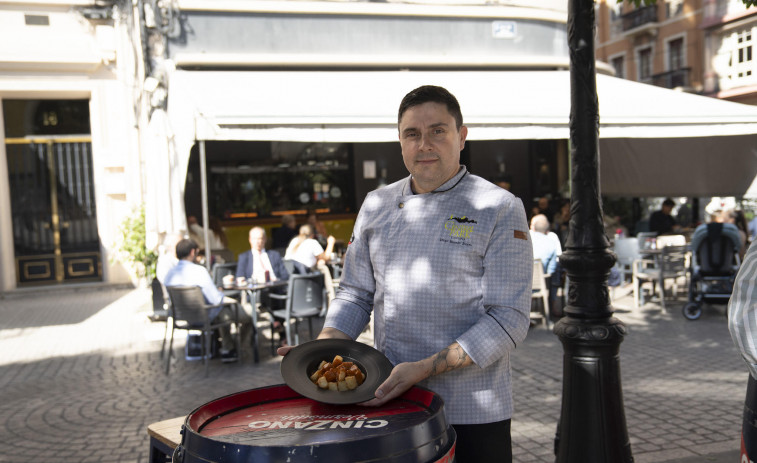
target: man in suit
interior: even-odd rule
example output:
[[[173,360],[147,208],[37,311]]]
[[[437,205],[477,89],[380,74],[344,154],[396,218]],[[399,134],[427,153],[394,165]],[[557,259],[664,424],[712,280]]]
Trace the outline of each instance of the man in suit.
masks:
[[[289,280],[289,274],[284,264],[281,256],[278,252],[271,250],[265,251],[266,234],[264,229],[260,227],[253,227],[249,232],[249,239],[251,250],[239,255],[236,272],[236,277],[246,277],[248,280],[254,277],[255,281],[261,282],[266,281],[265,271],[268,271],[268,281]]]
[[[252,279],[259,282],[285,280],[289,280],[289,274],[279,253],[272,250],[265,251],[266,233],[262,227],[253,227],[249,232],[249,239],[251,250],[239,255],[236,272],[236,277],[244,277],[248,280]],[[286,286],[260,291],[260,302],[263,307],[274,309],[284,309],[282,301],[269,298],[269,291],[273,291],[278,294],[285,294],[287,290]],[[275,320],[274,325],[279,334],[283,346],[286,340],[281,335],[283,326],[280,320]]]

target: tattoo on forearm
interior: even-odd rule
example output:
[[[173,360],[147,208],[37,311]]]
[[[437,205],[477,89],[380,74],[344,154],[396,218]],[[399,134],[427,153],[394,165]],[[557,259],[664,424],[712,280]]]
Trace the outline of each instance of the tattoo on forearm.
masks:
[[[431,376],[453,370],[463,365],[468,357],[468,355],[461,346],[459,346],[445,348],[437,354],[432,363]]]

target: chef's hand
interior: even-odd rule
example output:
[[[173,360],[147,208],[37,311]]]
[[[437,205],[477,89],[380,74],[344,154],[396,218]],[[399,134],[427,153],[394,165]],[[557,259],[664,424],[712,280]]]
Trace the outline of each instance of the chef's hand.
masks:
[[[429,377],[475,364],[459,343],[455,342],[449,346],[428,358],[415,362],[401,363],[394,367],[388,378],[379,386],[375,393],[376,398],[361,404],[368,406],[380,406],[402,394],[419,382]]]
[[[360,405],[369,406],[380,406],[401,395],[416,384],[429,376],[430,370],[424,361],[418,362],[407,362],[396,365],[392,370],[389,376],[377,389],[375,393],[375,398]]]
[[[277,348],[277,354],[281,356],[285,356],[289,351],[295,347],[296,346],[284,345],[286,346],[281,346]]]

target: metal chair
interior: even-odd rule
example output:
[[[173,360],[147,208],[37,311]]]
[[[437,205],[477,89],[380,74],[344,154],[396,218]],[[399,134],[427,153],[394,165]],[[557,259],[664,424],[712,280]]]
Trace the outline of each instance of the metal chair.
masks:
[[[655,292],[655,287],[659,285],[660,299],[662,307],[665,310],[665,280],[673,279],[673,291],[674,297],[678,292],[677,280],[681,277],[687,278],[687,246],[678,246],[670,245],[662,248],[659,254],[655,260],[656,264],[654,267],[643,267],[645,260],[641,258],[634,263],[633,281],[634,299],[636,309],[644,303],[642,284],[650,281],[653,285],[653,292]]]
[[[640,259],[639,246],[638,238],[633,237],[631,238],[620,238],[615,240],[614,245],[614,251],[617,257],[616,266],[622,276],[623,282],[625,282],[627,277],[632,277],[633,271],[633,264],[635,260]]]
[[[161,282],[157,278],[153,278],[151,285],[153,308],[153,313],[147,316],[152,321],[164,321],[167,319],[168,311],[168,301],[167,294]]]
[[[297,261],[290,259],[286,259],[282,261],[289,274],[289,275],[293,275],[297,274],[302,275],[314,273],[311,269],[307,267],[303,264]]]
[[[532,303],[535,299],[538,303],[537,305],[541,306],[546,328],[550,329],[551,327],[549,299],[549,287],[547,283],[547,276],[544,272],[543,264],[540,259],[535,259],[533,263],[532,298]],[[532,310],[532,317],[534,313]]]
[[[285,309],[273,310],[273,315],[284,320],[284,324],[287,342],[292,346],[299,344],[298,328],[300,319],[308,319],[310,339],[313,339],[312,318],[321,316],[325,311],[326,303],[324,278],[321,272],[303,275],[291,275],[288,281],[287,295],[270,294],[271,299],[285,300]],[[274,317],[271,321],[271,351],[275,353]],[[294,332],[292,332],[292,319],[295,319]]]
[[[228,275],[234,276],[236,272],[237,264],[236,262],[225,262],[227,263],[213,265],[211,272],[211,277],[216,287],[223,288],[224,284],[223,282],[223,278]],[[225,290],[224,293],[228,296],[233,297],[237,297],[240,292],[238,291],[233,291]]]
[[[310,269],[303,264],[297,261],[289,259],[285,259],[283,262],[288,271],[289,275],[295,275],[318,274],[318,273],[323,274],[323,271],[329,271],[329,268],[324,268]],[[326,280],[326,276],[324,273],[324,297],[328,299],[328,292],[325,284]],[[328,302],[324,307],[320,315],[325,317],[328,307]]]
[[[222,249],[212,249],[211,254],[214,258],[217,257],[225,263],[235,263],[236,255],[229,249],[224,248]],[[219,263],[215,265],[220,265]]]
[[[175,329],[200,331],[202,338],[202,355],[205,365],[205,376],[208,376],[208,360],[210,349],[210,343],[213,331],[219,327],[236,325],[235,345],[238,353],[240,349],[239,340],[239,306],[235,303],[222,303],[218,305],[207,304],[199,286],[173,286],[166,287],[171,303],[169,307],[169,324],[171,333],[166,358],[166,374],[169,374],[174,334]],[[233,308],[234,317],[227,321],[214,322],[210,317],[210,309],[220,306],[228,306]],[[162,343],[165,347],[167,332]]]

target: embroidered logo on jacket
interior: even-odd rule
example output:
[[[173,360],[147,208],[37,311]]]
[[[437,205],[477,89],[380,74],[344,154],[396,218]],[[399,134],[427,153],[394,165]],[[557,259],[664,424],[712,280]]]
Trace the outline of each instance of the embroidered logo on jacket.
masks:
[[[463,244],[470,245],[467,241],[471,236],[474,231],[474,226],[478,221],[465,216],[457,217],[451,214],[444,224],[445,236],[440,240],[442,241],[457,244]]]

